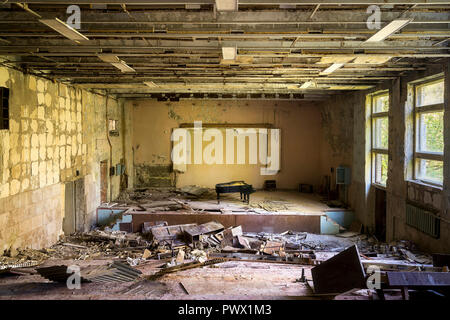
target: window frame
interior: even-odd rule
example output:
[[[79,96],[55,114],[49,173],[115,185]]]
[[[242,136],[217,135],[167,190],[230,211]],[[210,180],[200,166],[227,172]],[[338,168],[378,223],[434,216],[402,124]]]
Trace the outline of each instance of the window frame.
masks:
[[[6,87],[0,87],[0,130],[9,130],[10,128],[10,103],[9,105],[10,97],[10,89]],[[7,113],[6,117],[3,113]]]
[[[374,124],[377,119],[381,119],[385,118],[388,122],[388,129],[389,127],[389,112],[391,101],[390,91],[387,89],[385,90],[379,91],[369,94],[370,102],[370,146],[371,168],[371,184],[378,187],[386,188],[386,185],[376,181],[377,165],[376,159],[377,155],[388,155],[389,149],[389,131],[388,134],[388,145],[386,149],[375,147],[375,140],[377,136],[375,132],[376,129]],[[388,96],[388,111],[375,112],[375,100],[383,96]],[[388,169],[389,167],[389,157],[388,159]]]
[[[417,104],[418,95],[417,92],[419,87],[429,84],[437,83],[443,81],[445,86],[445,77],[441,73],[412,83],[412,89],[413,97],[412,101],[413,105],[413,129],[414,127],[413,136],[414,145],[413,150],[413,179],[418,182],[428,184],[439,187],[443,187],[443,181],[439,183],[435,180],[430,180],[420,176],[419,169],[420,167],[419,162],[420,160],[439,161],[444,162],[444,149],[442,153],[438,152],[424,151],[419,149],[421,144],[421,129],[420,116],[429,113],[444,112],[444,100],[442,103],[419,106]]]

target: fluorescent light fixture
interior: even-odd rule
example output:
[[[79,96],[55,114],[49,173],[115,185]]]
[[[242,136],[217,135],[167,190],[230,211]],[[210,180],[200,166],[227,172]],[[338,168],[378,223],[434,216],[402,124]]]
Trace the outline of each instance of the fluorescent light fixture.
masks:
[[[237,11],[238,9],[238,0],[215,0],[215,4],[218,11]]]
[[[147,81],[149,82],[144,82],[145,85],[151,88],[156,88],[160,87],[153,82],[153,81]]]
[[[82,41],[89,40],[88,38],[64,22],[58,19],[59,18],[55,18],[53,19],[40,19],[39,21],[44,24],[71,40],[78,42],[78,41]]]
[[[279,7],[281,9],[296,9],[296,5],[294,4],[280,4]]]
[[[192,10],[201,9],[201,5],[199,4],[185,4],[185,9],[188,10]]]
[[[222,51],[223,59],[226,60],[235,60],[237,56],[237,48],[235,47],[222,47]]]
[[[119,63],[112,63],[113,67],[114,66],[123,72],[135,72],[135,70],[124,62],[124,61],[121,60]]]
[[[330,74],[344,66],[344,63],[335,63],[320,73],[320,75],[326,75]]]
[[[103,61],[109,63],[115,63],[120,62],[120,60],[116,55],[112,54],[99,54],[98,57]]]
[[[306,81],[308,82],[304,82],[300,87],[302,89],[306,89],[313,85],[313,81]]]
[[[131,67],[127,65],[124,61],[119,59],[120,58],[112,54],[99,54],[98,57],[103,61],[111,64],[123,72],[135,72],[135,70]]]
[[[399,30],[405,26],[410,22],[411,22],[411,19],[396,19],[398,20],[394,20],[387,25],[376,33],[365,42],[377,42],[382,41]]]

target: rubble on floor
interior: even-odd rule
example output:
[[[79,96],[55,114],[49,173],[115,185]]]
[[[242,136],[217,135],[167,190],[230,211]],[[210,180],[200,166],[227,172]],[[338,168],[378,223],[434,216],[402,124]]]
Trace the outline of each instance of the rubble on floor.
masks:
[[[64,237],[53,246],[39,250],[30,249],[6,252],[0,259],[0,273],[34,277],[41,276],[40,280],[63,282],[67,279],[67,270],[70,265],[80,265],[83,280],[87,283],[113,283],[131,282],[133,287],[128,289],[122,287],[121,292],[141,292],[139,288],[149,287],[144,283],[150,280],[163,282],[179,273],[208,268],[221,268],[225,278],[231,265],[255,263],[268,266],[297,267],[289,288],[293,292],[296,288],[307,295],[343,299],[388,299],[393,290],[403,290],[403,298],[409,297],[404,286],[397,288],[389,283],[405,283],[402,279],[386,273],[416,272],[431,273],[430,277],[446,285],[447,277],[434,274],[448,272],[447,257],[442,255],[433,257],[418,251],[411,241],[380,242],[373,236],[362,234],[362,225],[356,221],[349,222],[346,231],[336,236],[286,230],[280,233],[258,232],[248,232],[240,225],[227,227],[216,221],[198,223],[170,224],[166,221],[142,222],[137,231],[133,229],[132,224],[126,218],[129,212],[141,212],[178,211],[188,214],[208,212],[236,212],[255,213],[285,211],[293,208],[289,203],[274,198],[255,202],[250,205],[227,203],[217,204],[214,190],[195,186],[189,186],[179,189],[141,189],[123,192],[116,202],[102,205],[104,212],[98,215],[98,226],[93,230]],[[370,274],[368,270],[374,267],[378,268],[386,290],[366,290],[365,281]],[[200,290],[190,278],[179,281],[183,293],[188,295]],[[354,272],[350,272],[344,261],[351,261]],[[158,287],[159,292],[166,292],[168,288]],[[329,267],[335,260],[338,266]],[[267,287],[261,281],[257,286]],[[342,259],[346,254],[352,258]],[[213,289],[221,291],[216,284]],[[419,276],[421,282],[426,281]]]
[[[52,247],[39,250],[21,250],[14,255],[8,253],[0,258],[0,270],[20,274],[39,274],[52,281],[63,282],[67,279],[67,265],[51,265],[51,261],[70,260],[76,265],[78,261],[85,261],[82,271],[83,282],[114,282],[159,281],[169,274],[202,267],[209,267],[229,261],[285,264],[296,265],[302,268],[296,281],[309,287],[312,295],[326,293],[341,299],[355,298],[355,293],[344,295],[344,291],[356,288],[365,289],[366,270],[370,266],[378,265],[384,277],[389,272],[416,271],[423,272],[447,285],[447,275],[435,275],[449,269],[432,266],[431,256],[417,251],[413,243],[406,241],[398,241],[387,244],[378,242],[376,238],[365,235],[359,235],[347,238],[288,231],[281,233],[248,233],[239,226],[225,228],[219,223],[212,221],[202,224],[169,225],[164,220],[157,223],[145,224],[144,233],[129,233],[108,228],[98,229],[65,237]],[[368,297],[380,299],[388,297],[390,293],[366,291],[356,298]],[[358,275],[345,266],[349,261],[354,261],[353,270],[359,270]],[[403,281],[391,275],[386,282],[389,288],[389,281],[397,283]],[[312,278],[305,276],[303,267],[311,268]],[[354,258],[339,258],[347,251],[354,248],[350,255]],[[100,265],[92,263],[99,260],[111,261]],[[335,273],[330,273],[328,265],[335,261],[331,269]],[[183,281],[186,286],[190,281]]]

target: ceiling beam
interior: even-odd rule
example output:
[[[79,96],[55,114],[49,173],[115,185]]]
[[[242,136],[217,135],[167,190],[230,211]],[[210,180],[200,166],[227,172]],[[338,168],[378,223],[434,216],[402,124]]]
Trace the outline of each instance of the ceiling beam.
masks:
[[[96,10],[82,10],[82,26],[93,24],[114,24],[118,23],[125,24],[162,25],[168,26],[173,25],[183,25],[183,27],[190,25],[208,26],[227,25],[261,25],[265,24],[274,27],[274,25],[315,25],[319,24],[326,25],[332,24],[337,25],[359,24],[365,27],[368,15],[365,10],[345,9],[332,9],[315,12],[314,21],[309,20],[310,12],[301,10],[291,11],[280,10],[260,11],[223,12],[216,16],[210,11],[201,11],[197,12],[174,10],[161,10],[137,11],[133,12],[133,21],[126,13],[117,11],[107,12]],[[438,7],[434,11],[429,9],[425,11],[410,11],[405,17],[413,20],[411,24],[445,23],[450,20],[449,11]],[[28,24],[37,23],[37,19],[31,19],[27,12],[2,10],[0,5],[0,23],[21,23]],[[403,11],[393,9],[382,12],[382,23],[387,23],[399,17]],[[57,16],[62,19],[67,16],[65,8],[58,12],[40,9],[39,14],[46,18],[53,18]]]
[[[184,0],[169,0],[165,1],[161,0],[92,0],[41,0],[9,0],[9,3],[47,4],[109,4],[144,5],[166,5],[207,4],[211,5],[215,4],[215,0],[194,0],[190,1]],[[282,5],[315,5],[319,4],[324,5],[366,5],[375,4],[384,5],[388,2],[384,0],[310,0],[303,1],[293,0],[283,0],[279,1],[269,0],[239,0],[239,6],[248,5],[273,5],[277,6]],[[389,4],[405,5],[424,4],[428,5],[441,4],[445,4],[449,2],[445,0],[389,0]]]

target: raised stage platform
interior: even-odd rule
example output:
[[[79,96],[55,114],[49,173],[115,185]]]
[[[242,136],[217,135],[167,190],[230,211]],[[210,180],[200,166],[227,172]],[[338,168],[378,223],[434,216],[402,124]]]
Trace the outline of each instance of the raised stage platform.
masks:
[[[186,210],[170,211],[138,210],[134,207],[116,205],[112,207],[102,206],[97,209],[97,224],[101,226],[108,225],[113,226],[113,230],[120,230],[132,232],[141,232],[144,222],[152,222],[165,221],[170,225],[194,223],[200,224],[212,221],[220,222],[224,227],[241,226],[244,232],[256,232],[279,233],[287,231],[304,232],[319,234],[338,234],[342,226],[348,228],[354,218],[353,212],[349,210],[330,208],[318,200],[317,196],[290,192],[258,192],[253,195],[252,203],[255,208],[260,202],[262,207],[278,206],[285,209],[272,212],[259,208],[253,209],[241,204],[233,198],[229,198],[219,205],[222,212],[216,209],[217,204],[213,201],[190,201],[190,205],[199,209],[194,212]],[[271,199],[281,199],[284,201],[272,200],[266,200]]]

